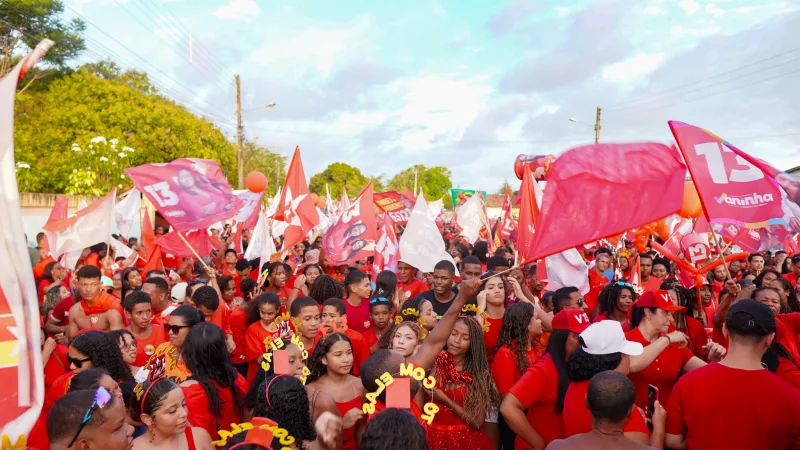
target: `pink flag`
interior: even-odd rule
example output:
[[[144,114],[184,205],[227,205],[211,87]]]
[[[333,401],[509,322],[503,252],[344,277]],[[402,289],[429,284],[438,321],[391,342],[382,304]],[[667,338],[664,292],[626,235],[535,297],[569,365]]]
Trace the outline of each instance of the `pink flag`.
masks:
[[[213,251],[222,247],[221,242],[208,234],[207,229],[202,229],[185,232],[181,232],[189,245],[179,236],[177,231],[173,231],[160,237],[155,241],[155,245],[160,247],[164,253],[184,257],[195,257],[192,247],[202,258],[208,255]]]
[[[131,178],[134,184],[153,204],[162,215],[176,230],[183,231],[206,228],[216,223],[232,218],[242,207],[243,202],[233,193],[225,177],[216,161],[190,158],[181,158],[168,163],[148,164],[124,170],[126,174]]]
[[[329,227],[324,236],[322,243],[327,258],[333,265],[344,265],[373,256],[376,247],[377,233],[373,202],[372,183],[370,182],[354,200],[344,210],[334,223]]]
[[[399,260],[399,243],[394,228],[394,223],[389,213],[384,213],[382,223],[379,232],[374,254],[373,265],[373,282],[379,273],[384,270],[396,271]]]
[[[712,232],[708,221],[705,215],[701,215],[696,221],[694,227],[694,232],[699,233],[707,233]]]
[[[559,156],[551,166],[543,201],[541,214],[534,229],[547,231],[535,233],[527,259],[537,259],[596,240],[621,233],[665,217],[679,210],[682,203],[686,169],[675,149],[659,143],[634,143],[630,144],[595,144],[574,148]],[[519,234],[523,235],[521,215]],[[626,213],[619,213],[624,208]]]
[[[63,254],[76,250],[80,250],[99,243],[108,241],[111,235],[113,216],[113,211],[116,189],[87,207],[81,210],[75,215],[68,218],[47,223],[43,228],[48,240],[51,250],[51,255],[56,259]]]
[[[28,250],[23,238],[24,230],[15,170],[14,147],[14,110],[17,82],[44,54],[53,42],[46,39],[0,80],[0,211],[0,259],[2,266],[0,273],[0,342],[4,351],[0,352],[0,405],[0,434],[3,438],[3,446],[21,444],[18,448],[25,448],[23,442],[39,416],[43,402],[44,386],[40,336],[40,320],[38,302]]]

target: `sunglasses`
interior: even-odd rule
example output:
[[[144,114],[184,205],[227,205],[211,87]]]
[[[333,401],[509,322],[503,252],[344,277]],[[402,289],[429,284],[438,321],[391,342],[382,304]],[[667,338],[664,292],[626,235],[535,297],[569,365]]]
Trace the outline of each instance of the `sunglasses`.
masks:
[[[581,298],[577,299],[577,302],[578,306],[583,306],[585,304],[585,300],[582,296]]]
[[[102,409],[110,403],[112,396],[105,388],[99,387],[96,392],[93,402],[86,412],[79,428],[67,447],[67,448],[71,448],[88,422],[91,418],[93,413],[98,409]]]
[[[629,283],[623,282],[617,282],[614,284],[618,286],[622,286],[633,289],[633,285]]]
[[[370,304],[373,304],[379,302],[388,302],[388,300],[384,297],[377,297],[370,300]]]
[[[80,359],[72,358],[71,356],[67,355],[68,362],[72,365],[73,365],[77,368],[81,368],[84,362],[92,360],[90,359],[92,358],[88,358]]]
[[[191,328],[191,326],[172,325],[168,324],[164,324],[164,326],[165,330],[168,334],[170,331],[177,335],[181,329],[187,328]]]

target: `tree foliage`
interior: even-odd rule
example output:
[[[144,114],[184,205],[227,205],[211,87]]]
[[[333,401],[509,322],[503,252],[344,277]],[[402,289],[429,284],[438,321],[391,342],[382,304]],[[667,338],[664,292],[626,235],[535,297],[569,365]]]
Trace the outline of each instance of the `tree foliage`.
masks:
[[[234,147],[213,124],[192,114],[184,108],[159,95],[153,95],[146,75],[139,72],[121,72],[110,64],[101,67],[109,73],[100,75],[97,67],[87,67],[50,84],[45,91],[27,91],[18,95],[15,111],[16,115],[14,134],[16,161],[30,165],[31,169],[19,171],[21,189],[33,192],[66,193],[71,186],[70,175],[76,170],[86,170],[86,164],[71,150],[73,142],[86,149],[90,140],[98,136],[118,139],[118,145],[137,149],[125,159],[128,168],[147,163],[168,162],[177,158],[190,157],[216,160],[232,185],[236,185],[236,156]],[[130,179],[124,179],[123,186],[130,185]]]
[[[444,206],[451,210],[453,206],[452,199],[449,193],[449,189],[452,188],[451,173],[449,169],[439,166],[429,168],[423,165],[415,165],[395,175],[388,183],[388,189],[401,192],[407,189],[413,192],[415,184],[415,171],[418,189],[422,189],[427,201],[433,201],[443,197]]]
[[[266,193],[270,195],[274,195],[286,176],[286,156],[272,152],[269,150],[260,146],[256,143],[251,141],[244,142],[244,171],[245,175],[252,171],[258,171],[262,173],[267,177],[268,183]]]
[[[71,70],[66,64],[78,56],[86,47],[82,34],[85,29],[85,23],[78,18],[67,21],[61,19],[64,8],[63,2],[59,0],[5,0],[0,3],[0,76],[4,75],[13,68],[19,58],[27,54],[44,38],[49,38],[57,43],[43,57],[44,67],[31,69],[20,84],[22,90],[29,86],[32,81],[47,77],[51,80],[66,74]]]
[[[310,179],[309,188],[311,192],[324,197],[326,194],[326,183],[334,200],[338,200],[341,197],[342,189],[346,190],[348,197],[353,198],[358,195],[363,188],[371,181],[373,182],[373,191],[378,192],[384,190],[382,177],[370,177],[362,174],[360,170],[345,163],[337,162],[331,164],[322,172],[315,175]]]

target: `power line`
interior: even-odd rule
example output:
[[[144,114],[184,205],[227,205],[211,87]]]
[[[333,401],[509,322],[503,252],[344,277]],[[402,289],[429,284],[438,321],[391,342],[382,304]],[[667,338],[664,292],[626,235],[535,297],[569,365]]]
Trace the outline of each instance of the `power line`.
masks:
[[[723,76],[732,73],[738,72],[745,68],[753,66],[800,50],[800,47],[798,47],[767,58],[761,59],[715,75],[701,79],[695,81],[653,94],[652,94],[644,99],[660,96],[666,94],[672,94],[677,90],[703,83]],[[642,99],[637,99],[616,104],[606,108],[608,110],[621,108],[625,105],[637,102]]]

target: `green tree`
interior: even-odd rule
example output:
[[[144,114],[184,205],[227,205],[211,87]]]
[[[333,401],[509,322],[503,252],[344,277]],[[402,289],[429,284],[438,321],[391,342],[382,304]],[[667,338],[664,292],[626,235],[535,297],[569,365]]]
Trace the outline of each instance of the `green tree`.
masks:
[[[326,183],[334,200],[338,200],[341,197],[342,189],[346,189],[348,197],[353,198],[358,195],[363,188],[371,181],[373,181],[373,188],[375,192],[383,190],[382,177],[369,177],[361,173],[359,169],[351,166],[345,163],[337,162],[331,164],[322,172],[311,177],[309,184],[309,191],[323,197],[326,195]]]
[[[413,191],[415,184],[415,176],[417,187],[422,189],[427,201],[433,201],[443,197],[444,206],[451,210],[453,206],[452,199],[449,194],[449,190],[452,186],[450,170],[444,167],[438,166],[429,168],[423,165],[415,165],[395,175],[388,183],[388,189],[401,192],[407,189]]]
[[[79,55],[86,48],[82,35],[85,29],[85,23],[78,18],[65,22],[61,16],[65,7],[61,0],[5,0],[0,3],[0,77],[11,70],[20,58],[31,51],[42,39],[49,38],[57,42],[43,58],[45,68],[37,68],[30,70],[20,84],[21,90],[25,90],[34,81],[46,77],[55,78],[69,72],[68,63]]]
[[[98,136],[119,139],[118,145],[137,149],[126,160],[129,167],[147,163],[161,163],[184,157],[202,158],[216,160],[232,186],[236,185],[236,157],[234,147],[213,124],[192,114],[184,108],[159,95],[148,94],[142,87],[148,83],[146,75],[136,72],[128,74],[130,80],[136,80],[141,86],[131,87],[123,80],[106,79],[88,70],[82,70],[50,83],[46,91],[27,91],[18,95],[15,111],[16,116],[14,133],[16,160],[32,168],[18,171],[22,189],[29,192],[66,193],[71,184],[70,179],[73,169],[86,171],[86,167],[71,149],[73,142],[85,149],[89,140]],[[123,186],[130,185],[130,179],[124,179]]]
[[[285,179],[286,173],[286,156],[272,152],[269,150],[260,146],[256,143],[251,141],[244,142],[244,171],[245,175],[253,171],[258,171],[264,174],[268,180],[267,194],[272,195],[276,193],[278,187],[282,184]]]
[[[100,196],[114,188],[122,188],[127,179],[123,169],[130,167],[129,161],[135,152],[133,148],[119,145],[119,140],[115,138],[109,140],[102,136],[97,136],[88,141],[81,144],[73,143],[70,150],[70,160],[76,166],[69,175],[69,184],[65,192],[69,195],[87,195]]]

